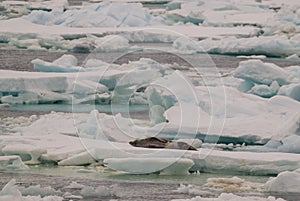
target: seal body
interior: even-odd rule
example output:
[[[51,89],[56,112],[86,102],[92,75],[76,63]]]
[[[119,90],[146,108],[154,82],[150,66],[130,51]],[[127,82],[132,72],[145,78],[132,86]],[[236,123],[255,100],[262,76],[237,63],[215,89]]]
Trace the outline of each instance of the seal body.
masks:
[[[170,141],[165,139],[154,137],[148,137],[150,138],[139,139],[132,141],[128,142],[133,146],[137,147],[152,148],[159,148],[172,149],[191,150],[197,150],[196,148],[184,142],[176,141]]]

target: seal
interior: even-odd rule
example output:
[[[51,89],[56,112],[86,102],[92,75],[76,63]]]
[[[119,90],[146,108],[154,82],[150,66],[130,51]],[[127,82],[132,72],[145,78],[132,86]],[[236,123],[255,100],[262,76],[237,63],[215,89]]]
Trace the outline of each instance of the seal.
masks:
[[[172,141],[161,138],[153,137],[148,137],[150,138],[139,139],[132,141],[129,142],[129,144],[135,147],[152,148],[172,149],[188,150],[192,150],[196,151],[197,149],[191,145],[188,144],[184,142],[176,141]]]

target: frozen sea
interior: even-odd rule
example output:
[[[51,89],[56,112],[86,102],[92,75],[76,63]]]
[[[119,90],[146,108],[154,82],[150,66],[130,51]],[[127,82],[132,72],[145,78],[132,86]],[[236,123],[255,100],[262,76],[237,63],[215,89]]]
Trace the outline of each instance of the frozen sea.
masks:
[[[176,192],[180,184],[191,184],[198,186],[205,184],[207,178],[220,177],[230,178],[235,175],[213,174],[204,173],[198,174],[193,174],[186,176],[142,175],[129,175],[113,172],[105,168],[95,171],[94,167],[60,167],[48,165],[38,165],[24,171],[0,171],[0,189],[14,177],[17,181],[17,185],[26,187],[34,185],[49,186],[59,191],[75,194],[78,189],[68,189],[65,187],[74,181],[80,184],[96,187],[97,186],[104,186],[113,190],[117,193],[110,196],[102,197],[101,200],[159,200],[188,199],[195,196],[187,192]],[[21,50],[0,50],[0,69],[24,71],[34,71],[31,61],[37,57],[46,61],[52,61],[60,57],[64,53],[56,52],[35,51]],[[10,108],[4,108],[0,109],[0,118],[8,117],[29,116],[35,114],[39,115],[48,113],[51,111],[71,112],[71,107],[57,104],[58,105],[28,105],[14,106]],[[176,55],[165,53],[137,52],[139,53],[129,54],[113,62],[120,64],[133,60],[137,60],[143,57],[151,58],[161,63],[167,63],[171,64],[175,62],[181,65],[187,65],[187,63]],[[219,72],[224,75],[237,67],[239,62],[244,60],[233,56],[215,55],[209,55],[217,67]],[[277,58],[268,58],[264,60],[270,62],[282,67],[294,65],[300,65],[300,61],[289,61]],[[131,117],[136,118],[143,119],[147,118],[147,108],[141,107],[133,107],[131,110]],[[252,182],[265,183],[269,177],[261,176],[249,176],[237,175],[240,177]],[[272,195],[277,197],[281,197],[289,201],[299,201],[299,195]],[[108,62],[114,60],[116,55],[113,53],[103,53],[101,59]],[[208,197],[212,197],[217,196],[221,192],[215,192],[203,191],[201,195]],[[78,59],[80,64],[86,59],[87,54],[74,54]],[[106,113],[110,113],[109,108],[103,106],[98,110]],[[79,112],[87,112],[91,110],[87,106],[83,106]],[[256,195],[266,197],[269,195],[256,192],[250,193],[250,195]],[[99,198],[92,197],[79,200],[99,200]],[[159,44],[143,44],[152,47],[159,46]],[[193,57],[193,55],[187,55],[187,57]],[[65,200],[77,200],[76,198]],[[245,194],[240,194],[250,196],[249,193]],[[122,112],[122,107],[118,109]]]

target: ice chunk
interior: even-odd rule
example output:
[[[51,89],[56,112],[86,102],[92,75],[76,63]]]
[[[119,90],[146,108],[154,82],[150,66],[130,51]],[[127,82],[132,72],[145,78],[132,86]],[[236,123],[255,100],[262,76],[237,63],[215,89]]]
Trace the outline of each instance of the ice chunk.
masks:
[[[200,51],[200,47],[197,45],[196,41],[194,41],[186,37],[181,37],[177,39],[173,42],[173,47],[185,53],[196,53],[199,49]]]
[[[286,172],[281,172],[277,177],[273,178],[270,179],[265,185],[268,191],[271,192],[280,192],[289,194],[294,193],[299,193],[300,189],[299,182],[300,184],[300,173],[296,171],[291,172],[289,171],[284,171]]]
[[[151,120],[153,125],[164,122],[166,122],[166,118],[163,115],[165,111],[165,108],[160,105],[155,105],[151,107],[150,106],[149,112],[149,116]]]
[[[53,61],[53,64],[56,65],[61,65],[67,67],[77,66],[78,65],[78,61],[76,57],[72,55],[64,54],[64,55],[57,59]]]
[[[270,196],[266,198],[262,197],[252,196],[241,196],[235,195],[231,193],[222,193],[219,197],[215,198],[206,198],[199,196],[195,197],[191,199],[176,199],[171,201],[230,201],[228,200],[233,201],[255,201],[285,201],[284,199],[278,198],[277,199],[274,197]]]
[[[202,141],[199,139],[177,139],[179,140],[175,140],[179,142],[184,142],[196,148],[197,149],[201,147],[202,145]]]
[[[122,36],[123,36],[131,42],[139,43],[142,42],[147,43],[145,42],[156,43],[170,43],[177,39],[178,38],[178,34],[175,33],[166,29],[162,33],[161,29],[152,28],[148,28],[146,29],[138,30],[134,30],[123,33],[122,32]]]
[[[300,59],[298,55],[297,54],[293,54],[285,58],[288,60],[299,60]]]
[[[255,85],[254,88],[253,86],[249,92],[262,97],[265,98],[269,98],[277,94],[277,90],[278,91],[280,87],[278,83],[276,82],[278,81],[273,81],[271,85],[272,86],[264,85]]]
[[[287,85],[281,87],[278,92],[279,95],[282,95],[287,96],[294,99],[298,101],[300,101],[300,84],[297,83],[293,84],[295,83]]]
[[[162,174],[174,175],[183,174],[188,174],[188,170],[194,165],[193,161],[189,159],[169,158],[124,158],[120,159],[114,158],[109,158],[104,160],[104,164],[108,167],[114,170],[128,172],[126,173],[135,174],[146,174],[159,172]]]
[[[181,9],[181,2],[169,2],[167,5],[166,10],[171,11],[169,10]]]
[[[299,54],[299,40],[293,40],[285,35],[276,35],[272,36],[263,36],[246,38],[228,37],[224,37],[220,39],[216,40],[212,38],[205,39],[198,42],[198,45],[203,48],[204,51],[210,53],[228,54],[243,55],[254,55],[256,54],[270,56],[284,57],[288,56],[292,54]]]
[[[250,91],[253,86],[254,88],[254,84],[250,81],[243,80],[245,81],[240,82],[237,88],[240,90],[238,91],[244,92],[244,93],[249,91],[249,89]]]
[[[285,70],[289,73],[290,73],[292,78],[296,79],[295,82],[299,81],[300,77],[300,66],[289,66],[291,67],[286,67]]]
[[[39,1],[28,2],[29,4],[29,8],[32,10],[47,10],[45,11],[54,10],[62,10],[67,8],[69,4],[67,0],[52,0],[50,1],[43,1],[39,2]]]
[[[85,198],[101,198],[110,197],[114,195],[114,192],[110,189],[107,187],[103,186],[99,186],[95,188],[90,186],[85,186],[81,189],[80,194]]]
[[[277,150],[280,152],[298,153],[300,153],[300,136],[298,135],[293,135],[289,136],[281,140],[281,143],[283,143],[279,146]]]
[[[2,147],[2,152],[8,155],[14,154],[18,154],[24,157],[24,156],[28,155],[30,156],[30,160],[29,161],[25,161],[26,164],[38,164],[40,163],[39,159],[41,155],[47,152],[47,150],[45,149],[35,147],[31,145],[21,144],[17,144],[17,143],[14,145],[8,145],[3,148]]]
[[[95,49],[94,48],[93,52],[121,52],[127,50],[129,50],[130,44],[129,46],[129,41],[125,38],[119,35],[109,35],[102,38],[96,39],[95,44],[96,42]]]
[[[56,60],[52,62],[53,63],[43,61],[39,59],[35,59],[30,63],[34,64],[34,68],[36,71],[45,72],[75,72],[84,71],[84,69],[80,67],[77,66],[77,58],[72,55],[63,55],[63,56]]]
[[[79,79],[75,81],[73,83],[71,79],[70,81],[71,83],[69,84],[70,88],[70,89],[67,90],[70,91],[74,94],[78,95],[82,94],[81,95],[102,94],[106,92],[108,92],[108,88],[105,86],[97,82],[92,81],[88,80],[81,80]]]
[[[233,76],[237,78],[239,78],[259,84],[262,84],[271,85],[273,81],[277,81],[277,83],[281,86],[289,83],[289,74],[281,68],[277,66],[274,64],[268,63],[264,63],[260,60],[247,60],[249,61],[244,61],[240,62],[239,67],[233,72]]]
[[[36,185],[34,186],[30,186],[26,188],[27,187],[20,187],[18,188],[20,192],[21,192],[23,196],[39,196],[43,197],[48,196],[54,196],[54,195],[58,196],[62,196],[63,194],[60,190],[56,190],[49,186],[47,187],[41,187],[40,185]]]
[[[249,56],[241,55],[236,57],[238,58],[253,59],[264,59],[267,57],[264,55],[251,55]]]
[[[58,196],[46,196],[42,198],[40,195],[36,196],[22,196],[22,194],[16,185],[16,181],[17,180],[13,179],[10,181],[5,185],[0,193],[0,200],[3,201],[13,201],[11,200],[18,201],[61,201],[65,198]]]
[[[15,198],[19,198],[23,196],[22,195],[20,191],[18,189],[16,185],[16,181],[17,180],[13,179],[11,180],[5,185],[0,193],[0,199],[1,197],[7,200],[10,200],[7,198],[13,199],[15,196]]]
[[[24,164],[20,156],[17,156],[12,155],[8,156],[0,156],[0,169],[19,169],[21,170],[28,169],[28,166]]]
[[[91,164],[95,162],[94,158],[93,158],[89,152],[82,152],[82,153],[75,155],[72,156],[59,162],[58,161],[58,165],[63,166],[73,166],[82,165]]]

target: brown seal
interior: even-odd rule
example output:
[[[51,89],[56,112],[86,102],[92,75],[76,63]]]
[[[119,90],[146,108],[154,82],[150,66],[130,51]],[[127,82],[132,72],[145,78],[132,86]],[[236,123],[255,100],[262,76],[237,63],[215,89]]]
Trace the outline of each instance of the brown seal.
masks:
[[[159,148],[172,149],[191,150],[197,150],[196,148],[184,142],[180,142],[172,141],[161,138],[153,137],[148,137],[150,138],[139,139],[132,141],[128,142],[133,146],[137,147],[150,148]]]

